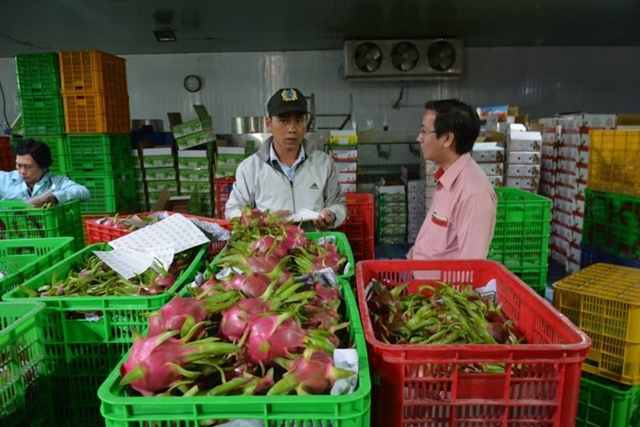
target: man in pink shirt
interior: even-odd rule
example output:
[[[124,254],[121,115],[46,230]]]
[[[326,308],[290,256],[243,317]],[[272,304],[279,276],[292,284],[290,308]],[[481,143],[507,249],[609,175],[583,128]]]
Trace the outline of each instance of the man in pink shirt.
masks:
[[[436,163],[438,167],[434,174],[437,184],[432,202],[414,245],[407,254],[408,259],[424,260],[445,259],[486,259],[494,231],[496,218],[497,200],[495,193],[486,175],[469,154],[480,131],[480,121],[476,112],[469,106],[455,99],[428,101],[417,140],[420,144],[424,158]]]

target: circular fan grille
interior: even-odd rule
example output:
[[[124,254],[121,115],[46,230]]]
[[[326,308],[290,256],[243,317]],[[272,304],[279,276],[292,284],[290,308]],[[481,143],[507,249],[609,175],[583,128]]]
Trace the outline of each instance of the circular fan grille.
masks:
[[[456,58],[456,52],[451,43],[444,41],[437,41],[430,45],[427,52],[427,59],[431,68],[438,71],[446,71],[454,65]]]
[[[356,48],[353,59],[354,63],[358,70],[369,73],[375,71],[380,67],[382,60],[382,53],[380,49],[376,44],[370,42],[366,42],[361,44]]]
[[[413,43],[407,42],[401,42],[394,46],[391,53],[391,63],[397,70],[405,72],[413,69],[417,65],[419,56],[418,49]]]

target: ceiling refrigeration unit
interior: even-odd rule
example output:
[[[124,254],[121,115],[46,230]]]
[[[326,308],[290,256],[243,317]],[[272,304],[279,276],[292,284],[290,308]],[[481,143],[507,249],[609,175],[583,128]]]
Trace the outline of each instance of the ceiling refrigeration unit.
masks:
[[[345,58],[345,78],[349,81],[369,80],[390,81],[413,80],[436,80],[456,78],[460,76],[463,66],[463,44],[461,39],[455,38],[434,38],[430,39],[365,40],[350,40],[345,42],[344,50]]]

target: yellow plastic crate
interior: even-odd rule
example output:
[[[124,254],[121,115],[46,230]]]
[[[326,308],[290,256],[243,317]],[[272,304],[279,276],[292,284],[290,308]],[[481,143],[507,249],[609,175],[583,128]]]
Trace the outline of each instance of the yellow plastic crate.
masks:
[[[125,59],[120,57],[99,51],[64,51],[58,53],[61,81],[61,92],[69,94],[75,92],[105,92],[127,96],[128,92],[127,88],[126,65]]]
[[[626,384],[633,385],[640,384],[640,269],[603,263],[596,263],[553,284],[553,305],[592,339],[592,346],[583,366],[583,370]]]
[[[590,147],[587,188],[594,190],[636,196],[640,196],[640,131],[636,130],[592,130],[589,132],[590,138]]]

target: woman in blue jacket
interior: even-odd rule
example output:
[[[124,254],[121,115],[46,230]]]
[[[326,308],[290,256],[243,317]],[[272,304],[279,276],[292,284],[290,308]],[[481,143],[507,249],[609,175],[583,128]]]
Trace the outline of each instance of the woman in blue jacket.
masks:
[[[90,194],[87,188],[73,181],[65,176],[52,174],[48,169],[52,163],[51,152],[48,146],[42,142],[26,139],[15,149],[16,159],[16,170],[9,172],[0,172],[0,201],[9,200],[24,200],[38,207],[48,203],[61,204],[73,199],[84,201],[89,200]]]

